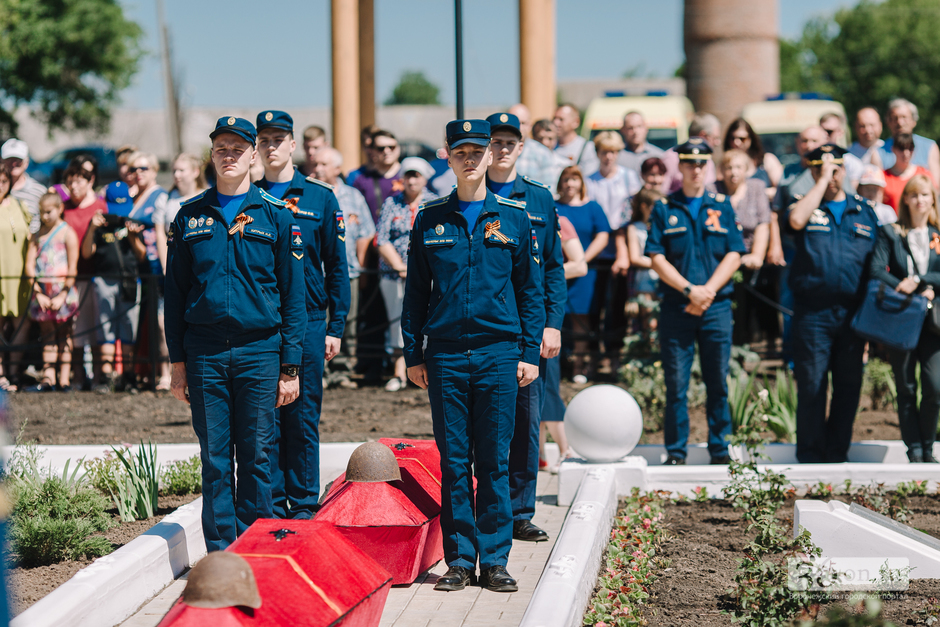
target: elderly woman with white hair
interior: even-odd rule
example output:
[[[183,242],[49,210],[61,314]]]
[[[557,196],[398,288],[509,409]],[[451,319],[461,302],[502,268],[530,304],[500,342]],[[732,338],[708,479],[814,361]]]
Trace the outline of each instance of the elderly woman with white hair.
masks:
[[[919,117],[918,109],[915,104],[903,98],[895,98],[888,103],[887,112],[885,120],[892,137],[886,140],[878,150],[885,170],[891,169],[895,164],[896,159],[892,149],[894,141],[900,134],[912,134],[914,142],[914,150],[910,162],[913,166],[920,166],[928,170],[936,190],[940,179],[940,149],[934,140],[914,133]]]
[[[387,391],[399,391],[406,387],[408,378],[405,361],[402,355],[403,340],[400,322],[407,270],[407,253],[412,228],[419,205],[438,197],[427,189],[427,182],[434,174],[434,169],[427,161],[419,157],[409,157],[402,161],[401,167],[404,190],[386,199],[380,212],[377,230],[377,242],[380,259],[380,288],[385,304],[390,327],[389,342],[396,353],[395,375],[386,386]]]

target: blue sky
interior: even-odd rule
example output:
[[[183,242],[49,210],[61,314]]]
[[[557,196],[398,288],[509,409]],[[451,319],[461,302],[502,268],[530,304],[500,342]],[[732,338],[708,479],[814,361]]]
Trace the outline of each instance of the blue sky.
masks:
[[[164,0],[166,17],[174,47],[175,63],[182,75],[185,106],[279,107],[286,108],[330,106],[330,41],[329,0]],[[682,62],[682,0],[557,0],[557,77],[563,79],[618,77],[630,68],[641,67],[644,75],[670,76]],[[388,96],[403,71],[419,70],[441,88],[444,103],[454,103],[453,1],[447,0],[375,0],[376,94],[379,103]],[[517,3],[512,0],[464,0],[465,103],[470,106],[510,104],[518,99],[518,58]],[[132,85],[122,94],[123,106],[147,109],[162,108],[164,101],[154,0],[120,0],[128,15],[145,28],[144,46],[149,53]],[[857,3],[853,0],[779,0],[781,35],[797,37],[808,19]]]

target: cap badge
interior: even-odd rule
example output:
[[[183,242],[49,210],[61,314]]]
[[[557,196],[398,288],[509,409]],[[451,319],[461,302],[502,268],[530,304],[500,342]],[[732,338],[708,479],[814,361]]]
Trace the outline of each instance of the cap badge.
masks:
[[[836,160],[833,154],[827,152],[821,156],[821,161],[824,163],[832,162]]]
[[[443,225],[439,224],[435,227],[435,234],[439,236],[443,235],[444,231],[444,229]]]
[[[499,119],[501,123],[505,123],[508,122],[508,115],[504,113],[502,114],[501,114]]]
[[[205,222],[206,226],[211,226],[214,224],[214,220],[212,217],[208,217]]]
[[[269,111],[265,115],[265,120],[270,122],[273,118],[273,113]]]
[[[234,117],[229,117],[227,120],[227,125],[231,126],[235,124],[236,120],[236,118]]]
[[[197,219],[195,218],[191,218],[188,222],[188,228],[193,229],[197,227]]]
[[[202,227],[205,223],[205,219],[204,217],[200,217],[197,223],[199,227]]]
[[[670,226],[674,226],[678,223],[678,219],[677,216],[673,215],[669,217],[668,221]]]
[[[465,132],[470,132],[472,128],[472,126],[470,122],[469,121],[465,121],[462,127]]]

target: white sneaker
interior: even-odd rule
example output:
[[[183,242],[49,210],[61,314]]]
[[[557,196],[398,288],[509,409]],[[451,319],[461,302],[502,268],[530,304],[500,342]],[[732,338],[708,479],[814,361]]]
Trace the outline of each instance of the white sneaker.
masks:
[[[588,380],[586,376],[582,374],[577,374],[572,379],[573,383],[581,385],[588,383]]]
[[[385,387],[385,391],[394,392],[400,391],[405,388],[405,383],[401,378],[395,377],[388,381]]]

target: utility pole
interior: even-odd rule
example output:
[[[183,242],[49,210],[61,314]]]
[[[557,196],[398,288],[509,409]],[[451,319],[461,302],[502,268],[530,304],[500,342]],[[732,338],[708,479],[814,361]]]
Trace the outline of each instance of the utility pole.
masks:
[[[462,18],[462,4],[461,0],[455,0],[455,33],[456,55],[456,119],[464,119],[464,104],[463,71]]]
[[[163,0],[156,0],[161,43],[161,52],[165,83],[165,95],[170,137],[170,146],[172,153],[172,158],[182,152],[181,127],[181,117],[180,104],[174,74],[168,32],[165,20]]]

